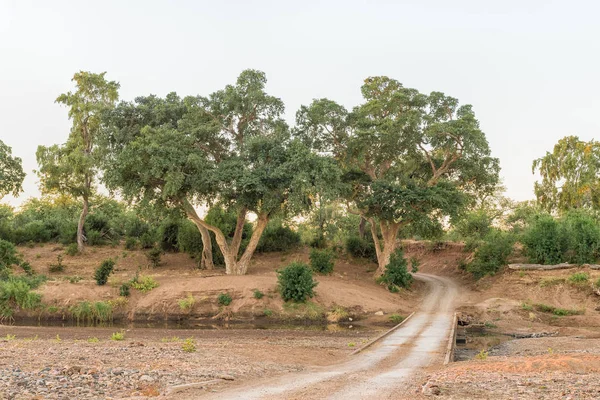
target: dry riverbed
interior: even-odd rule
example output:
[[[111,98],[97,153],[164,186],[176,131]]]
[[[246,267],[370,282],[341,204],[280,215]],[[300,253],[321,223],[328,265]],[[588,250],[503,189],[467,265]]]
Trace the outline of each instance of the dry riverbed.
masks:
[[[344,358],[356,348],[378,334],[378,331],[362,331],[354,329],[326,331],[304,330],[234,330],[133,329],[125,332],[125,340],[115,341],[110,339],[115,328],[48,328],[0,326],[0,399],[113,399],[137,396],[157,396],[166,392],[173,386],[206,381],[216,381],[205,390],[219,390],[227,385],[305,369],[310,366],[328,365]],[[183,348],[186,338],[192,338],[196,351],[187,353]]]

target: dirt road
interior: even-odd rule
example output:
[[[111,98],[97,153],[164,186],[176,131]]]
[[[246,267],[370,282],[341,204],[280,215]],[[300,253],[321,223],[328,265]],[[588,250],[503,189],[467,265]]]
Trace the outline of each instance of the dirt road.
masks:
[[[454,301],[457,295],[457,288],[454,282],[447,278],[425,274],[416,274],[417,278],[426,281],[430,286],[430,290],[418,311],[401,327],[370,348],[352,357],[346,362],[331,366],[311,369],[298,374],[288,374],[281,377],[200,397],[204,399],[273,399],[396,399],[413,397],[414,389],[408,383],[409,379],[433,363],[442,362],[445,348],[453,319]],[[182,394],[181,399],[198,398],[198,394]]]

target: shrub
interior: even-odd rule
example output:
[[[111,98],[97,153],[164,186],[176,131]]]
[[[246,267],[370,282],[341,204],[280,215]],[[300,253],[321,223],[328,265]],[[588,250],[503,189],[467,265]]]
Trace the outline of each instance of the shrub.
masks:
[[[288,227],[283,225],[280,220],[271,220],[267,225],[259,241],[256,251],[259,252],[274,252],[290,250],[297,247],[301,242],[300,234]]]
[[[74,256],[78,254],[79,252],[77,243],[72,243],[68,245],[65,251],[66,254],[70,256]]]
[[[376,261],[376,252],[374,243],[365,239],[362,239],[356,236],[352,236],[347,238],[345,245],[346,251],[354,257],[372,259],[370,260]]]
[[[127,237],[125,240],[125,248],[128,250],[134,250],[136,249],[138,245],[138,241],[136,238],[132,237]]]
[[[256,288],[253,292],[253,297],[258,300],[263,298],[264,294],[264,293],[257,289]]]
[[[581,211],[571,211],[560,221],[563,226],[567,250],[563,258],[564,261],[577,264],[594,263],[598,258],[600,247],[600,225],[589,215]]]
[[[148,292],[155,288],[159,286],[158,282],[151,276],[144,276],[140,278],[136,278],[132,283],[131,281],[131,287],[144,293]]]
[[[124,340],[125,336],[125,332],[123,331],[118,331],[120,332],[116,332],[111,335],[111,340],[116,341],[120,341]]]
[[[386,267],[384,273],[379,279],[380,282],[387,284],[389,290],[393,292],[397,292],[399,287],[408,288],[411,286],[413,279],[412,275],[407,271],[407,262],[404,256],[402,249],[398,248],[390,257],[390,261]]]
[[[8,279],[0,282],[0,317],[5,318],[12,317],[14,310],[18,308],[23,309],[33,309],[37,307],[41,304],[41,295],[30,291],[36,287],[35,281],[31,281],[20,277],[9,277]]]
[[[153,267],[157,267],[160,265],[161,259],[162,251],[159,247],[154,247],[147,252],[146,251],[146,256],[148,260]]]
[[[177,302],[179,306],[182,311],[187,311],[192,309],[195,303],[195,299],[192,294],[188,294],[187,298],[181,299]]]
[[[404,317],[398,314],[391,314],[389,317],[389,319],[392,323],[397,324],[401,323],[404,319]]]
[[[112,318],[113,310],[111,304],[103,301],[92,302],[88,301],[82,301],[68,309],[71,315],[76,319],[77,323],[82,322],[86,322],[90,324],[95,323],[102,323],[110,321]]]
[[[5,240],[0,240],[0,268],[6,268],[15,265],[19,264],[21,260],[17,253],[17,251],[15,247],[12,243]]]
[[[179,224],[174,221],[168,220],[162,224],[159,229],[159,236],[160,248],[164,251],[169,252],[173,251],[177,251],[179,247],[177,241],[179,228]]]
[[[309,298],[311,298],[315,295],[313,290],[318,284],[313,280],[312,271],[308,265],[300,262],[293,262],[278,272],[278,283],[280,293],[284,301],[304,302]]]
[[[567,246],[565,235],[558,222],[551,215],[545,214],[538,214],[532,221],[530,225],[525,231],[521,240],[530,262],[542,264],[556,264],[561,262]]]
[[[478,279],[486,275],[493,275],[502,267],[508,263],[508,257],[512,254],[514,242],[514,238],[511,234],[503,232],[497,229],[493,229],[486,236],[475,252],[473,261],[467,265],[467,271],[472,273],[474,277]]]
[[[156,241],[153,234],[149,232],[146,232],[140,236],[140,245],[142,249],[149,249],[154,247]]]
[[[95,246],[104,245],[106,242],[103,236],[102,232],[101,232],[94,230],[90,230],[86,232],[87,244],[91,246]]]
[[[189,339],[185,339],[182,345],[182,350],[189,353],[197,351],[196,350],[195,341],[191,338],[187,338]]]
[[[107,283],[109,275],[112,273],[115,265],[115,262],[111,259],[105,259],[101,264],[96,270],[94,275],[94,279],[95,279],[98,285],[104,285]]]
[[[126,283],[125,283],[121,285],[119,291],[119,295],[125,297],[129,297],[130,295],[130,285]]]
[[[217,299],[219,304],[223,306],[227,306],[231,304],[232,300],[232,298],[229,294],[225,293],[220,293]]]
[[[416,273],[418,272],[418,268],[420,264],[419,260],[414,256],[413,255],[410,259],[411,267],[411,271],[412,273]]]
[[[576,284],[586,283],[588,282],[590,277],[589,274],[583,272],[579,272],[571,275],[568,277],[569,282]]]
[[[334,266],[334,255],[332,251],[326,250],[312,249],[309,256],[310,260],[310,265],[313,271],[323,274],[329,274],[333,272]]]
[[[31,276],[35,274],[31,266],[28,262],[21,262],[20,266],[26,274],[26,275]]]
[[[57,255],[57,262],[54,264],[50,264],[49,268],[49,272],[54,273],[59,272],[63,272],[65,267],[62,263],[62,260],[63,258],[61,254]]]

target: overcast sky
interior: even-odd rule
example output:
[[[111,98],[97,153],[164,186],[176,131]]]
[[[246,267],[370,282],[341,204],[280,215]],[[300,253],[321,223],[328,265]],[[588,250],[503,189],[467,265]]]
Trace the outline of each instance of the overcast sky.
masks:
[[[22,158],[27,175],[24,185],[25,192],[17,199],[8,197],[3,200],[16,205],[31,196],[38,196],[35,154],[37,146],[65,142],[70,126],[66,109],[53,102],[59,94],[71,89],[70,79],[76,70],[107,71],[107,78],[121,82],[120,98],[128,100],[151,93],[162,96],[173,90],[181,95],[208,94],[234,81],[241,70],[248,68],[264,70],[268,78],[268,92],[283,99],[290,123],[300,105],[309,103],[313,98],[328,97],[350,107],[361,101],[359,88],[364,78],[375,75],[387,75],[423,92],[440,91],[472,105],[496,157],[500,158],[503,178],[509,196],[520,201],[533,197],[532,159],[542,156],[563,136],[575,134],[588,141],[599,132],[600,90],[600,1],[460,1],[400,1],[147,1],[50,1],[0,0],[0,139],[13,148],[13,153]]]

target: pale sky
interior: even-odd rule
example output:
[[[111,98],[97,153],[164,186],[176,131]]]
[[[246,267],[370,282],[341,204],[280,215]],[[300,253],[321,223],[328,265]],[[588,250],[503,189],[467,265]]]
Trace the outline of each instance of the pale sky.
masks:
[[[328,97],[350,108],[360,102],[361,81],[368,76],[386,75],[422,92],[441,91],[472,105],[491,146],[493,155],[500,158],[507,195],[518,200],[533,199],[532,160],[545,154],[561,137],[574,134],[585,140],[595,139],[600,127],[600,105],[600,1],[485,1],[479,0],[347,1],[159,1],[155,0],[51,1],[0,0],[0,139],[13,148],[13,153],[22,158],[27,175],[23,194],[17,199],[8,197],[3,200],[15,205],[32,196],[38,196],[35,153],[37,146],[65,142],[70,126],[66,109],[53,102],[59,94],[72,89],[70,79],[76,70],[107,71],[107,78],[121,82],[120,99],[130,100],[139,95],[156,94],[162,96],[173,90],[181,95],[208,94],[234,81],[245,68],[259,69],[267,73],[269,93],[284,100],[290,124],[298,108],[315,98]]]

